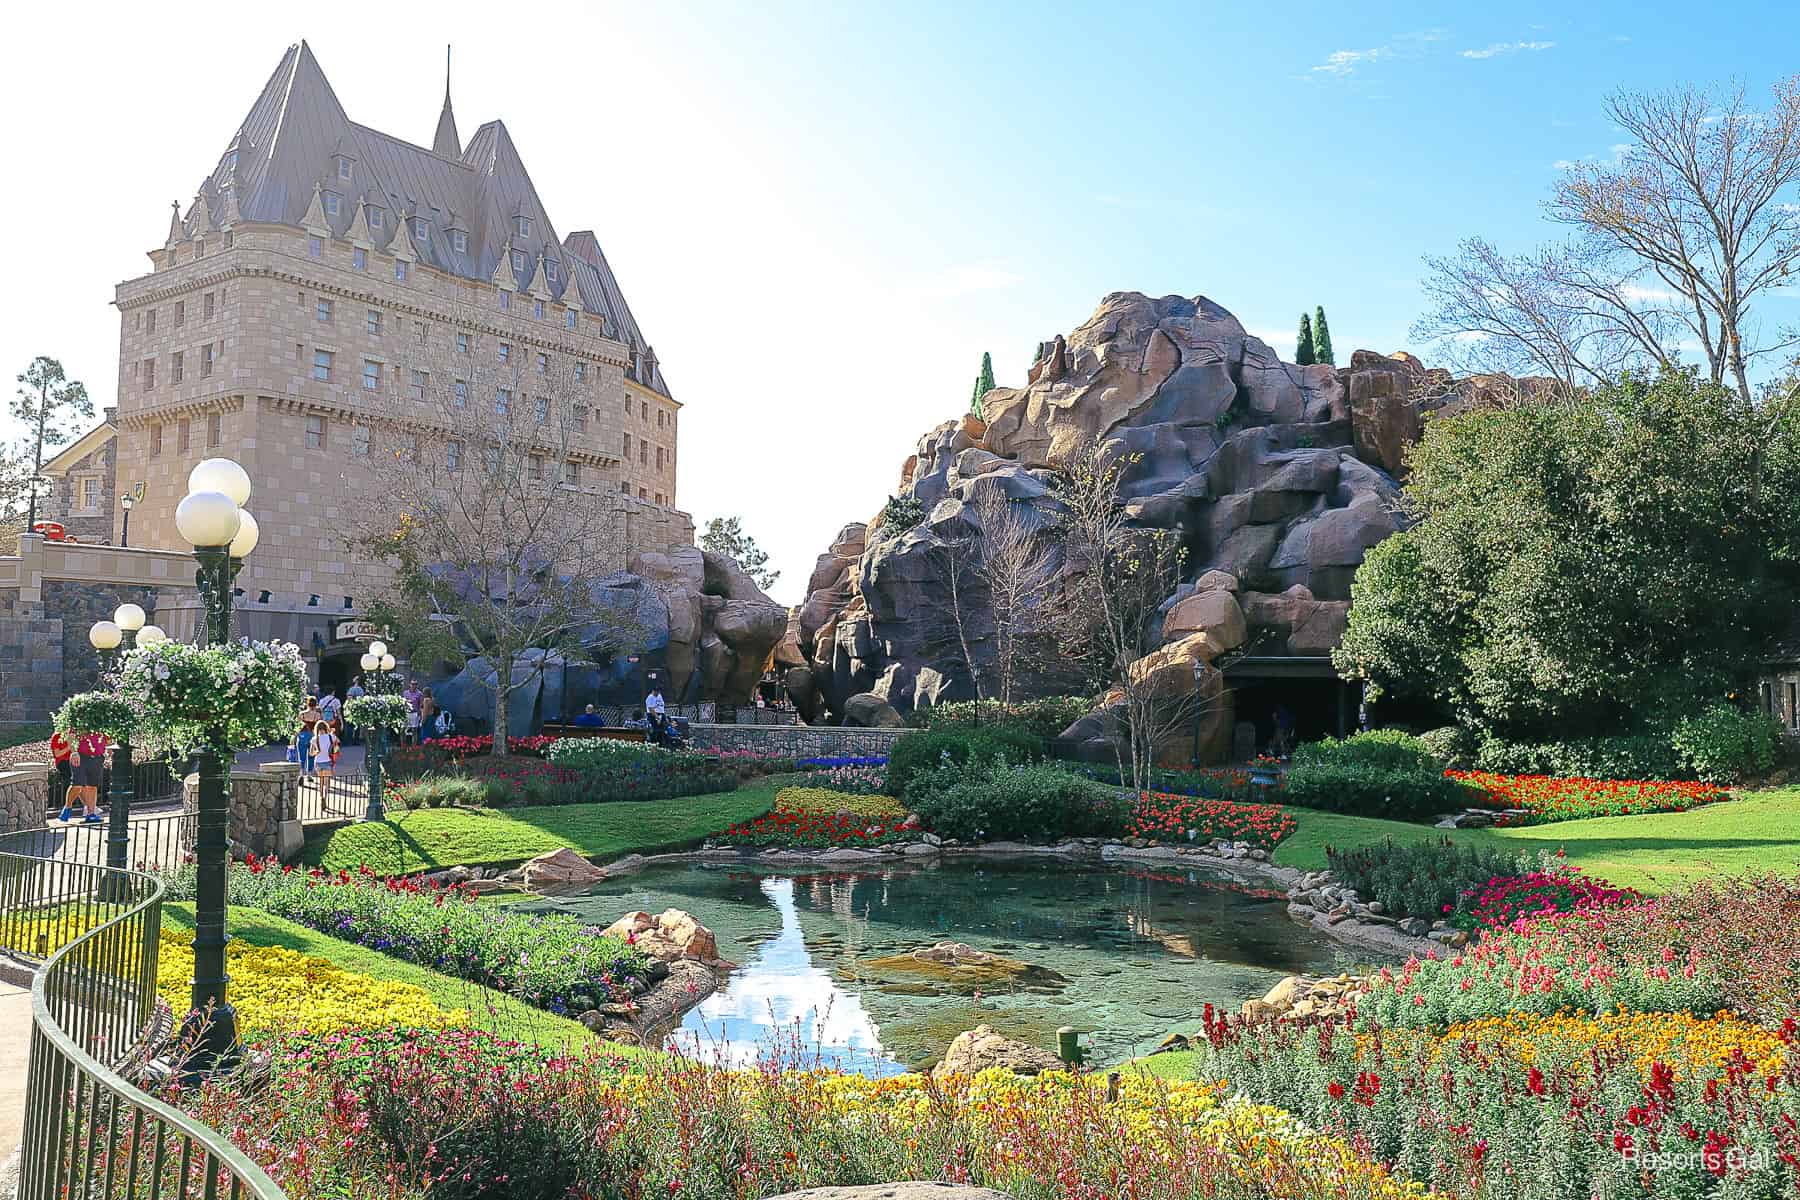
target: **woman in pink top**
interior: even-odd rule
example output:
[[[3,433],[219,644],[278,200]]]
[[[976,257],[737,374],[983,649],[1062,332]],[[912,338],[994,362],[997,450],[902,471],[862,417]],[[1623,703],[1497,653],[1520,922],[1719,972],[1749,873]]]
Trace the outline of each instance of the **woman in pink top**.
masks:
[[[98,794],[103,775],[104,761],[108,746],[107,738],[97,733],[90,732],[80,735],[70,759],[73,783],[70,793],[71,798],[81,803],[84,810],[83,820],[88,823],[100,824],[101,818],[97,810]]]

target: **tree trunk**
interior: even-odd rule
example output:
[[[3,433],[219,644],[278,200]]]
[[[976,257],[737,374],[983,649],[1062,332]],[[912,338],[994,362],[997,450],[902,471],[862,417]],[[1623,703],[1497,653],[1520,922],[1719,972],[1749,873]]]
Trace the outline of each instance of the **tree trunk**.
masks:
[[[503,651],[495,658],[496,681],[494,701],[493,732],[491,755],[503,759],[508,756],[510,695],[514,689],[512,683],[513,661],[510,651]]]

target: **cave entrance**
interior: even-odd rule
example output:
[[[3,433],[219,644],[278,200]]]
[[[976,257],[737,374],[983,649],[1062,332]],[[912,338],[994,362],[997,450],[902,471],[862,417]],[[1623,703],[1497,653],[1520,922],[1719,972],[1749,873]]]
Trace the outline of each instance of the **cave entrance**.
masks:
[[[1285,709],[1292,717],[1295,742],[1346,736],[1357,727],[1360,685],[1341,681],[1327,656],[1242,656],[1224,667],[1225,683],[1231,694],[1236,725],[1254,727],[1254,746],[1246,755],[1245,733],[1234,735],[1232,758],[1241,759],[1268,752],[1275,738],[1278,711]]]

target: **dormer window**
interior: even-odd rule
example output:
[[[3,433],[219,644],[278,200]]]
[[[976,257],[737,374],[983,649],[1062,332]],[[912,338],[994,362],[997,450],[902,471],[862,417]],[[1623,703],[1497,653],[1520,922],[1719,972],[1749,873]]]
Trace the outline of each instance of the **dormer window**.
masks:
[[[515,217],[515,231],[517,236],[524,238],[532,237],[532,219],[528,216],[520,215]]]
[[[534,301],[533,314],[535,319],[543,319],[545,315],[545,305],[543,300],[539,299]]]
[[[566,313],[566,328],[574,331],[577,327],[577,312],[573,309],[569,309]]]
[[[384,219],[383,212],[380,208],[370,207],[367,211],[367,219],[368,227],[372,230],[381,230],[384,226]]]
[[[341,210],[341,201],[339,196],[335,193],[328,192],[323,194],[323,205],[325,214],[330,217],[335,217],[339,215]]]
[[[348,181],[353,178],[353,169],[352,160],[347,156],[336,156],[337,179]]]
[[[452,230],[450,236],[453,250],[459,254],[467,252],[467,241],[466,232],[459,230]]]
[[[546,260],[544,269],[546,280],[553,285],[557,284],[559,280],[559,274],[557,265],[554,261]]]
[[[526,259],[524,253],[515,249],[512,253],[512,265],[515,272],[523,272],[526,268]]]
[[[234,171],[237,165],[238,159],[238,152],[234,150],[228,152],[223,163],[223,170],[228,174]]]
[[[412,223],[412,233],[414,238],[421,241],[427,240],[429,235],[429,224],[422,218],[415,218]]]

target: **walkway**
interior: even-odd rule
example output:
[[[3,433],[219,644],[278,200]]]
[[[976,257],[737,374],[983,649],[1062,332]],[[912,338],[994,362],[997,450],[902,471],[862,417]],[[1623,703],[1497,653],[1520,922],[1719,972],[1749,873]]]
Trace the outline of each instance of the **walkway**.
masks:
[[[16,1174],[16,1157],[24,1122],[27,1070],[32,1023],[30,990],[9,975],[0,981],[0,1195],[11,1196]]]

